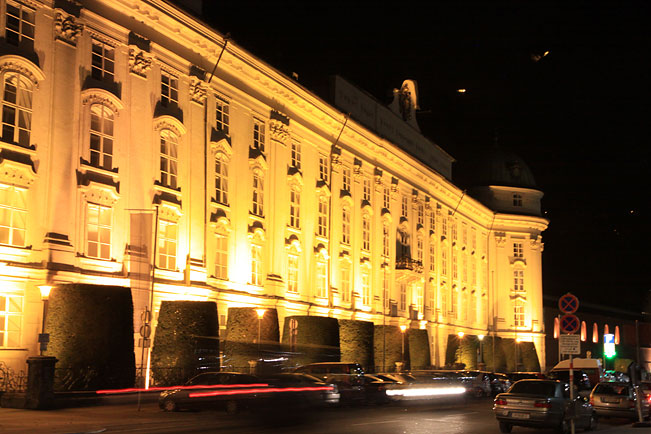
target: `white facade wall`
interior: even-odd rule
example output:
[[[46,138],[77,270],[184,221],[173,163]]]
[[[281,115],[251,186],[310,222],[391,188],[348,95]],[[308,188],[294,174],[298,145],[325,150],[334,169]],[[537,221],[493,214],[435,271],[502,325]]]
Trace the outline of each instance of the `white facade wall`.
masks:
[[[178,224],[172,269],[157,268],[153,303],[155,312],[165,299],[216,300],[223,328],[229,306],[258,306],[277,309],[281,323],[286,315],[303,314],[350,318],[430,330],[433,365],[443,365],[448,334],[460,332],[476,335],[493,333],[535,342],[542,365],[544,360],[542,308],[541,237],[548,222],[540,217],[495,213],[395,145],[384,140],[234,44],[228,43],[210,84],[207,79],[225,43],[224,37],[161,1],[109,0],[84,1],[79,16],[54,8],[51,1],[2,2],[1,26],[6,35],[6,5],[18,5],[35,13],[34,61],[5,43],[0,54],[0,80],[16,72],[33,86],[30,148],[2,139],[0,143],[4,158],[0,164],[0,185],[22,189],[26,199],[25,241],[19,245],[0,245],[0,294],[20,299],[18,341],[0,343],[0,359],[21,370],[26,357],[38,354],[37,336],[43,319],[38,285],[77,282],[130,286],[129,210],[157,210],[160,219]],[[103,105],[114,113],[112,164],[107,170],[90,163],[90,113],[92,105]],[[110,210],[110,257],[101,259],[89,254],[89,203]],[[161,184],[160,137],[170,131],[178,138],[177,190]],[[89,82],[93,38],[114,48],[114,80]],[[178,105],[182,118],[160,110],[162,73],[178,78]],[[228,167],[228,200],[226,205],[215,201],[215,158]],[[216,277],[217,234],[228,236],[228,278]],[[215,105],[218,97],[229,104],[229,135],[216,133]],[[253,215],[253,173],[264,179],[264,215]],[[289,228],[290,187],[300,191],[300,228]],[[288,254],[298,254],[298,293],[288,292]],[[252,283],[252,243],[261,246],[261,285]],[[265,156],[252,153],[255,121],[264,126]],[[141,310],[147,305],[149,293],[134,291],[135,330],[139,330]],[[328,204],[328,233],[318,236],[319,200]],[[350,209],[351,242],[342,244],[342,209]],[[290,170],[292,142],[301,144],[301,171]],[[317,294],[318,261],[328,266],[324,294]],[[342,294],[341,264],[350,266],[350,294]],[[524,304],[523,324],[515,326],[514,301],[518,297]],[[328,183],[319,182],[319,156],[328,161]],[[421,239],[423,264],[400,265],[402,255],[416,260]],[[524,271],[524,291],[514,291],[515,269]],[[386,274],[389,285],[389,309],[383,309],[382,283]],[[365,218],[370,224],[370,250],[364,248],[362,226]],[[150,43],[147,51],[133,44],[132,31]],[[399,230],[408,235],[408,251],[398,251]],[[390,238],[388,258],[383,255],[383,228],[386,224]],[[523,258],[513,258],[513,241],[523,244]],[[350,171],[350,192],[343,193],[343,172]],[[194,65],[208,72],[203,79],[190,74]],[[385,187],[390,191],[390,208],[383,207]],[[370,190],[370,201],[363,202],[365,183]],[[434,267],[430,267],[430,245],[434,245]],[[364,275],[369,279],[369,293],[364,296]],[[68,18],[62,32],[56,21]],[[397,315],[391,316],[391,305],[397,306]],[[418,221],[419,208],[423,210],[422,225]],[[129,56],[141,55],[142,64]]]

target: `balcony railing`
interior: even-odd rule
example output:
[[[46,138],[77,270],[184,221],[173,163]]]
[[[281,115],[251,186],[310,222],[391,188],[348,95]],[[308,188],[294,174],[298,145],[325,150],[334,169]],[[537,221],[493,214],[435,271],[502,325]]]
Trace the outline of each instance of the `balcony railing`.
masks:
[[[423,269],[422,261],[416,260],[408,256],[404,256],[396,259],[396,270],[408,270],[413,271],[418,273],[422,273]]]

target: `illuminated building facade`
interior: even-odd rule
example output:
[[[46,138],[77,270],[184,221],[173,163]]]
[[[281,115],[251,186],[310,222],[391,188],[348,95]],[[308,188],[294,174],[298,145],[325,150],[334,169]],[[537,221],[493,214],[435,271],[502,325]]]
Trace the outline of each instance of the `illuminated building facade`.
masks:
[[[542,317],[541,236],[548,222],[540,216],[540,192],[530,183],[509,184],[505,178],[524,179],[531,174],[519,160],[492,160],[508,176],[490,180],[471,197],[451,182],[452,157],[419,134],[414,115],[417,104],[415,84],[406,80],[391,108],[382,108],[374,119],[365,119],[362,105],[378,103],[344,98],[357,95],[353,87],[339,79],[333,103],[328,103],[177,8],[161,0],[88,0],[80,4],[50,0],[2,0],[0,74],[3,119],[0,146],[0,360],[22,370],[26,357],[37,354],[43,309],[38,286],[70,282],[132,286],[135,258],[129,245],[132,210],[157,210],[154,312],[163,300],[216,300],[223,328],[229,306],[275,307],[281,320],[288,315],[319,315],[428,329],[433,365],[443,366],[448,335],[463,332],[469,335],[495,334],[534,342],[544,366],[544,333]],[[134,290],[135,330],[139,329],[149,291]]]

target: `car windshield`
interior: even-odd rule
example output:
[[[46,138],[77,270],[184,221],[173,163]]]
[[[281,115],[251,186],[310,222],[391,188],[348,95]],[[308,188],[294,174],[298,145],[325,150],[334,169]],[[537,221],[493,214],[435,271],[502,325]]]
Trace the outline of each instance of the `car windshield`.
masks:
[[[612,395],[617,395],[624,396],[628,395],[628,388],[627,386],[612,384],[598,384],[594,391],[595,394]]]
[[[556,383],[537,381],[519,381],[514,384],[509,391],[509,393],[520,394],[532,395],[549,396],[555,396]]]

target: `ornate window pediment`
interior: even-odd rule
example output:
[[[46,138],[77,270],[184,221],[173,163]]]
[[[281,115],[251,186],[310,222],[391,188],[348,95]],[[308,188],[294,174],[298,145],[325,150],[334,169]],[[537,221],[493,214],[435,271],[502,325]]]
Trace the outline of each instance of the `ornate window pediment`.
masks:
[[[39,67],[24,57],[16,55],[5,55],[0,57],[0,73],[11,71],[18,73],[28,78],[37,89],[40,81],[45,80],[45,75]]]
[[[100,184],[92,181],[87,185],[83,185],[79,187],[81,193],[85,201],[111,207],[119,200],[119,194],[115,189],[104,184]]]
[[[154,130],[159,132],[165,129],[168,129],[175,133],[178,137],[179,136],[186,134],[187,130],[183,123],[174,117],[169,115],[162,115],[154,118],[153,122]]]
[[[33,169],[33,166],[19,163],[8,159],[2,159],[0,162],[0,182],[6,184],[15,185],[21,187],[28,188],[33,183],[36,178],[36,174]]]
[[[91,89],[86,89],[81,92],[82,104],[86,105],[101,104],[108,106],[117,116],[120,111],[124,109],[124,105],[119,98],[106,90],[98,88],[89,88]]]
[[[214,157],[221,156],[225,157],[228,161],[232,157],[233,151],[229,141],[224,138],[217,141],[210,141],[210,149]]]

